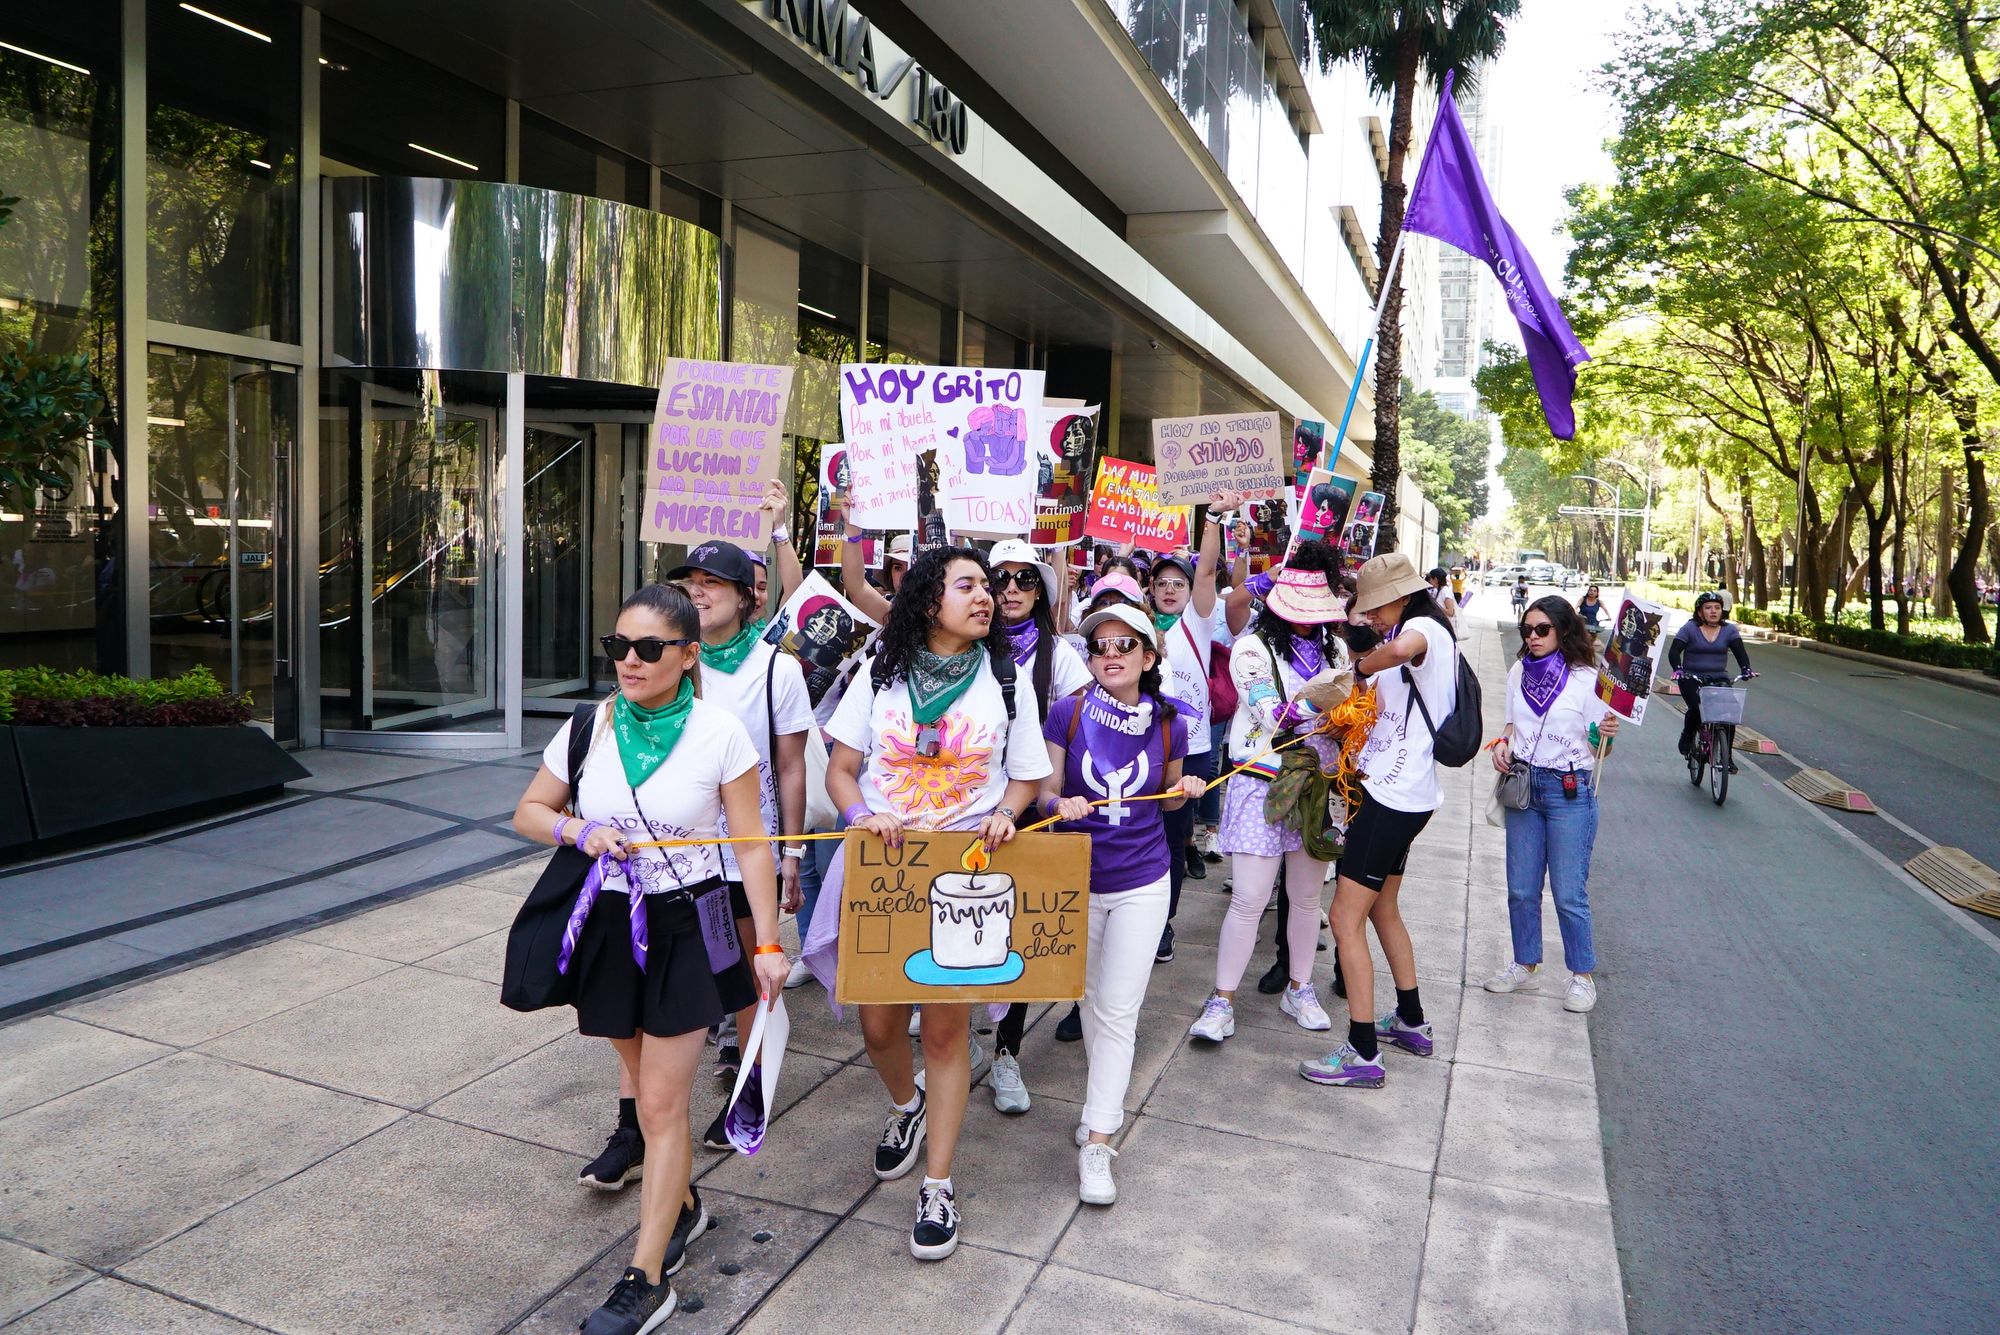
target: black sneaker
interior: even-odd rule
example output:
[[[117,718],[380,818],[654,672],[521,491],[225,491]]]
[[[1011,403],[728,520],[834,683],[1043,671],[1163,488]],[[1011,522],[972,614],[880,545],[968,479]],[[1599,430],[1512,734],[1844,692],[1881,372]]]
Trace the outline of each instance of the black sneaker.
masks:
[[[1058,1023],[1055,1032],[1056,1041],[1068,1043],[1081,1041],[1082,1036],[1082,1028],[1079,1008],[1073,1004],[1072,1010]]]
[[[739,1045],[734,1043],[726,1043],[718,1047],[718,1056],[714,1074],[717,1078],[732,1081],[738,1076],[741,1065],[741,1053]]]
[[[918,1089],[918,1108],[910,1112],[894,1111],[887,1121],[875,1154],[874,1172],[878,1179],[886,1181],[898,1179],[908,1173],[915,1163],[924,1141],[927,1122],[926,1106],[923,1091]]]
[[[942,1260],[956,1249],[959,1218],[951,1190],[940,1186],[925,1185],[920,1190],[916,1222],[911,1235],[910,1252],[918,1260]]]
[[[1174,946],[1175,939],[1172,925],[1170,921],[1164,928],[1158,945],[1156,949],[1155,963],[1164,963],[1173,961],[1175,954]]]
[[[1195,848],[1188,846],[1184,851],[1184,878],[1192,880],[1205,880],[1207,876],[1205,861]]]
[[[677,1295],[665,1277],[659,1285],[648,1284],[643,1271],[635,1267],[628,1267],[603,1304],[590,1314],[581,1327],[581,1335],[645,1335],[665,1322],[677,1306]]]
[[[731,1151],[734,1147],[726,1135],[726,1121],[728,1109],[726,1104],[723,1109],[719,1111],[702,1136],[701,1143],[705,1148],[715,1151]]]
[[[643,1136],[638,1128],[621,1125],[610,1136],[603,1151],[580,1172],[578,1181],[586,1186],[601,1191],[616,1191],[642,1176],[645,1148]]]
[[[687,1247],[710,1229],[713,1222],[700,1198],[698,1189],[691,1186],[690,1191],[694,1198],[694,1205],[683,1204],[664,1256],[662,1271],[664,1277],[670,1277],[678,1273],[685,1263]]]
[[[1281,958],[1274,961],[1273,965],[1261,975],[1256,985],[1259,993],[1266,995],[1275,995],[1283,989],[1289,980],[1287,962]]]

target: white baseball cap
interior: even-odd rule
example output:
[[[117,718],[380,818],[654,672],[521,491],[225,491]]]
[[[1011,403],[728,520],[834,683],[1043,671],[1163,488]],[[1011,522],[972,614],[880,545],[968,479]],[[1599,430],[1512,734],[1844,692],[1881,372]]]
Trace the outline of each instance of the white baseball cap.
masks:
[[[1003,564],[1028,564],[1036,569],[1042,581],[1045,598],[1053,598],[1058,587],[1054,569],[1050,564],[1040,559],[1035,549],[1025,540],[1018,538],[1008,538],[995,543],[987,554],[989,566],[996,568]]]
[[[1081,624],[1080,631],[1087,643],[1094,628],[1114,620],[1137,633],[1146,647],[1158,652],[1158,642],[1156,628],[1150,613],[1129,604],[1116,603],[1086,616]]]

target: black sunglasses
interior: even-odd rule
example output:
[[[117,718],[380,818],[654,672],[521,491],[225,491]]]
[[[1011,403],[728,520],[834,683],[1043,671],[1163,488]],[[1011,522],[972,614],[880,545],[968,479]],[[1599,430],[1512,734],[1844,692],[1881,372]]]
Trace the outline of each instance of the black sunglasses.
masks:
[[[1536,638],[1546,634],[1554,635],[1556,629],[1552,622],[1545,621],[1541,623],[1523,623],[1522,628],[1524,637],[1531,638]]]
[[[608,659],[614,664],[622,662],[630,652],[636,651],[641,663],[652,664],[660,661],[667,648],[692,645],[698,641],[688,638],[664,639],[656,637],[633,639],[615,634],[609,634],[601,637],[599,642]]]
[[[1087,645],[1089,656],[1095,658],[1116,655],[1123,656],[1134,652],[1141,647],[1141,640],[1132,636],[1119,636],[1094,640]]]
[[[1024,590],[1033,589],[1040,592],[1042,582],[1039,572],[1032,569],[1018,570],[1003,570],[996,571],[993,580],[995,590],[1004,590],[1010,583],[1016,587]]]

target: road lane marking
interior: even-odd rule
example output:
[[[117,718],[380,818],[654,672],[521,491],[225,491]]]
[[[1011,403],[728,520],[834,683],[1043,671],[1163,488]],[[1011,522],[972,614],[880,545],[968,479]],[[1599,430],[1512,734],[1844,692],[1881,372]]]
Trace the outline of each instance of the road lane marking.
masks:
[[[1817,682],[1819,679],[1795,670],[1790,670],[1792,674],[1807,680]]]
[[[1910,716],[1919,718],[1944,728],[1955,731],[1964,730],[1957,725],[1953,725],[1919,712],[1906,709],[1898,710]]]

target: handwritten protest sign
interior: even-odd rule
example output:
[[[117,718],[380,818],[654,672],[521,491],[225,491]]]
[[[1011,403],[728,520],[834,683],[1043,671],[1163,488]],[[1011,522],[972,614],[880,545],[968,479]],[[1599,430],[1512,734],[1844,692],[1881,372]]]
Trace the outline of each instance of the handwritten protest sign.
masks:
[[[652,424],[640,537],[645,541],[697,543],[716,538],[760,552],[770,544],[765,514],[759,509],[766,483],[777,474],[793,372],[792,367],[676,359],[664,374]]]
[[[1069,546],[1082,541],[1096,450],[1098,407],[1044,406],[1040,411],[1036,436],[1040,449],[1039,488],[1034,529],[1030,540],[1036,547]]]
[[[1187,546],[1189,539],[1191,507],[1160,505],[1153,466],[1115,458],[1102,458],[1099,465],[1088,508],[1084,536],[1119,544],[1130,542],[1148,550],[1166,552]]]
[[[900,849],[889,849],[878,836],[857,830],[847,834],[838,945],[837,1000],[843,1004],[1047,1001],[1074,1000],[1082,994],[1088,925],[1089,835],[1026,833],[988,854],[975,832],[905,831]]]
[[[841,562],[841,546],[845,539],[848,510],[849,474],[846,447],[829,443],[821,447],[817,509],[818,518],[815,535],[814,566],[838,567]],[[863,538],[863,563],[872,568],[878,555],[876,539],[871,536]]]
[[[1041,371],[880,363],[841,366],[841,413],[852,481],[851,504],[854,521],[868,529],[908,531],[917,528],[920,455],[935,451],[945,505],[963,505],[967,519],[976,511],[988,521],[967,526],[986,530],[1026,533],[1032,527],[1035,474],[1029,452],[1029,431],[1043,396],[1044,375]],[[1018,527],[997,530],[992,519],[1020,520]]]
[[[1655,673],[1655,659],[1651,650],[1659,634],[1663,608],[1659,605],[1627,594],[1620,607],[1597,675],[1596,693],[1612,710],[1636,725],[1642,725]]]
[[[1281,441],[1277,412],[1153,419],[1152,434],[1160,499],[1168,504],[1199,503],[1218,492],[1234,491],[1255,499],[1282,494],[1287,481],[1286,466],[1290,453]]]
[[[825,578],[810,571],[773,619],[762,638],[799,659],[812,703],[817,706],[847,667],[860,656],[878,626],[836,590]]]

